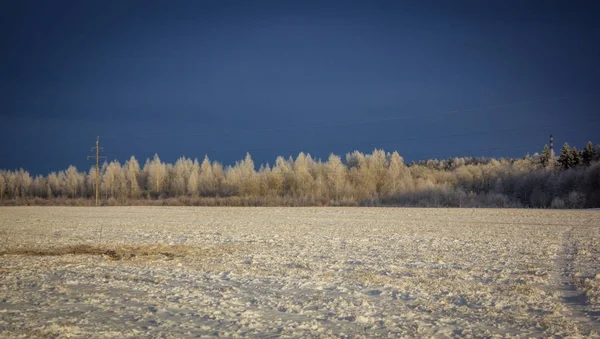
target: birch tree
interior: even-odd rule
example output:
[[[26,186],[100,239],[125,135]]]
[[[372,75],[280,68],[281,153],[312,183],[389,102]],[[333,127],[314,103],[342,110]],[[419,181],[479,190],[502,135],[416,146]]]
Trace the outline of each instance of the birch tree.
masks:
[[[197,159],[195,159],[191,166],[190,171],[188,176],[187,187],[187,191],[188,195],[193,196],[198,196],[199,194],[199,183],[200,169],[200,165]]]
[[[287,160],[280,156],[276,160],[275,165],[271,171],[272,175],[269,181],[269,186],[277,195],[282,196],[289,195],[291,190],[291,183],[293,180],[293,166],[291,161]]]
[[[171,192],[173,196],[182,196],[186,194],[187,187],[186,178],[187,180],[186,159],[181,156],[176,162],[173,168],[173,174],[174,175],[170,176],[171,180]]]
[[[223,184],[225,180],[225,175],[222,164],[220,164],[220,163],[216,161],[212,163],[212,168],[211,168],[215,195],[218,196],[223,195]]]
[[[330,197],[332,197],[335,201],[339,201],[342,198],[346,184],[347,178],[347,168],[342,162],[340,157],[331,153],[328,159],[324,166],[325,178],[325,182],[329,192]]]
[[[309,196],[314,193],[314,179],[311,173],[312,167],[314,165],[312,159],[310,155],[306,155],[301,151],[294,162],[293,169],[294,175],[293,173],[292,195],[303,197]]]
[[[200,195],[205,196],[213,196],[216,194],[216,190],[215,179],[213,175],[213,167],[208,157],[209,156],[205,156],[200,166],[199,176],[198,181],[199,191]]]
[[[403,159],[397,152],[393,152],[389,157],[388,163],[388,168],[386,174],[384,188],[384,195],[392,195],[406,188],[404,184],[405,179],[409,173],[408,169],[404,163]],[[427,164],[427,167],[431,169],[430,164]]]
[[[84,176],[83,176],[78,172],[76,167],[71,165],[68,168],[66,172],[66,186],[72,198],[75,198],[82,193],[85,180]]]
[[[120,164],[118,161],[111,161],[106,168],[103,174],[102,179],[102,184],[107,198],[119,198],[123,195],[125,186],[125,177]]]
[[[158,194],[162,193],[164,184],[165,184],[167,171],[165,164],[162,163],[158,155],[159,154],[155,154],[153,160],[146,163],[148,164],[144,167],[144,171],[147,172],[148,178],[147,182],[148,190]]]
[[[133,155],[125,164],[124,166],[125,176],[125,181],[127,196],[130,198],[136,199],[139,197],[140,193],[139,179],[140,173],[140,167],[138,162]]]

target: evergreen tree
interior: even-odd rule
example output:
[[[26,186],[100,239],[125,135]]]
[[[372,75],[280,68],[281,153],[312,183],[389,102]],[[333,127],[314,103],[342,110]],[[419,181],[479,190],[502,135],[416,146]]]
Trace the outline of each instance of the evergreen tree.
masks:
[[[570,168],[573,167],[573,162],[571,149],[566,141],[565,143],[561,149],[560,155],[557,161],[561,166],[565,170]]]
[[[589,141],[583,150],[582,153],[582,161],[584,166],[588,166],[592,163],[595,158],[596,154],[595,149],[591,141]]]
[[[546,167],[550,164],[551,158],[551,154],[548,145],[545,145],[540,156],[540,164],[541,162],[542,166]]]
[[[577,149],[576,147],[572,147],[571,152],[572,166],[570,167],[575,167],[580,165],[582,163],[582,159],[581,154]]]

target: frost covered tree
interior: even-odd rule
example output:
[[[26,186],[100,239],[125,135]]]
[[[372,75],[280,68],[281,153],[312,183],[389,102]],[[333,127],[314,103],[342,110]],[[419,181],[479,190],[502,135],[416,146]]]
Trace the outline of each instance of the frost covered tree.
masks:
[[[327,161],[324,166],[325,182],[329,192],[330,197],[337,201],[338,201],[344,196],[347,179],[347,168],[342,162],[340,157],[331,153]]]
[[[171,196],[182,196],[186,194],[187,188],[187,182],[188,172],[186,164],[189,161],[185,158],[181,156],[176,162],[173,168],[172,175],[170,176],[171,188]]]
[[[214,196],[216,193],[216,183],[215,179],[213,175],[213,167],[210,160],[209,160],[208,156],[205,156],[200,166],[199,179],[198,177],[199,194],[202,196]]]
[[[42,175],[38,175],[33,178],[32,183],[30,187],[30,195],[33,197],[46,198],[45,193],[45,179]]]
[[[125,164],[123,169],[125,173],[125,189],[127,197],[135,199],[139,197],[141,191],[139,183],[139,179],[141,170],[138,162],[133,155]]]
[[[126,180],[120,164],[118,161],[113,161],[108,164],[103,172],[101,189],[102,188],[107,198],[120,198],[126,194]]]
[[[549,149],[548,145],[545,145],[540,156],[540,162],[543,167],[548,167],[550,164],[552,159],[551,158],[551,153]]]
[[[294,162],[293,169],[293,181],[291,190],[292,195],[304,197],[314,195],[315,184],[314,179],[311,173],[311,168],[315,165],[310,154],[306,155],[301,151]]]
[[[570,146],[569,146],[567,142],[565,142],[565,143],[561,149],[560,155],[557,161],[561,166],[564,170],[571,168],[573,165],[574,161]]]
[[[97,176],[101,177],[101,173],[99,172],[100,170],[97,171],[95,166],[93,165],[92,167],[91,165],[86,178],[86,184],[87,190],[89,193],[91,197],[95,197],[96,191],[96,182],[97,184],[96,178]]]
[[[191,165],[187,183],[187,191],[188,195],[194,196],[198,196],[199,194],[199,183],[200,169],[200,165],[197,159],[195,159]]]
[[[66,172],[66,186],[68,189],[69,193],[72,198],[75,198],[82,195],[84,188],[85,181],[85,177],[83,174],[79,173],[76,167],[71,165],[68,168]]]
[[[276,157],[275,165],[271,171],[271,175],[269,179],[269,184],[270,190],[274,192],[276,195],[283,196],[290,195],[293,184],[293,161],[290,159],[287,160],[280,156]]]
[[[583,165],[586,166],[590,166],[594,159],[596,155],[595,154],[595,149],[591,141],[586,144],[586,145],[582,152],[581,156]]]
[[[47,194],[48,198],[52,198],[61,195],[60,185],[57,174],[56,172],[51,172],[47,177],[47,183],[46,181],[47,189]]]
[[[571,155],[572,163],[573,161],[572,167],[575,167],[581,165],[582,161],[581,158],[581,154],[574,145],[571,150]]]
[[[258,178],[255,171],[254,163],[249,153],[247,153],[245,158],[242,161],[236,162],[235,166],[231,167],[226,171],[227,183],[231,192],[237,192],[242,196],[250,196],[258,191]]]
[[[540,155],[518,159],[464,158],[449,158],[443,161],[431,160],[414,161],[407,167],[398,152],[388,153],[377,149],[366,155],[357,151],[346,155],[346,165],[339,156],[331,154],[326,162],[315,160],[308,154],[300,152],[296,159],[277,157],[274,165],[264,164],[256,172],[254,162],[249,155],[224,171],[222,165],[205,157],[202,163],[182,157],[174,164],[163,163],[158,156],[147,160],[142,170],[133,156],[122,167],[118,161],[103,164],[100,174],[102,198],[137,199],[145,189],[155,197],[204,196],[217,197],[219,204],[275,203],[292,204],[386,203],[428,206],[468,206],[600,207],[599,178],[598,150],[589,142],[581,152],[565,143],[558,161],[563,171],[557,172],[552,164],[544,169],[539,165],[546,163],[549,152],[546,146]],[[73,198],[94,197],[96,173],[93,165],[87,174],[79,173],[73,165],[64,170],[33,178],[23,169],[12,171],[0,170],[0,200],[36,197],[52,199],[56,197]],[[214,203],[214,199],[193,201]]]
[[[0,200],[2,200],[4,199],[4,195],[6,188],[6,180],[3,172],[0,172]]]
[[[269,165],[270,164],[261,164],[261,165],[257,173],[258,181],[258,190],[257,195],[261,197],[265,197],[271,194],[271,192],[269,186],[269,179],[271,175],[271,169]]]
[[[383,192],[386,180],[387,169],[386,160],[386,155],[384,151],[375,149],[372,153],[368,158],[368,171],[374,186],[374,191],[380,196]]]
[[[408,169],[404,163],[403,159],[397,152],[393,152],[389,157],[389,163],[384,182],[384,195],[390,196],[396,193],[404,188],[403,185],[405,179],[409,173]]]
[[[152,161],[147,161],[144,167],[144,170],[147,174],[147,180],[148,190],[157,194],[159,194],[163,192],[167,174],[167,169],[165,165],[161,161],[158,155],[159,154],[155,154]]]
[[[376,191],[376,183],[369,168],[368,161],[364,154],[358,151],[355,151],[346,155],[346,163],[349,168],[348,176],[350,185],[352,186],[356,198],[360,201],[371,197]]]
[[[66,172],[67,171],[63,170],[58,172],[58,181],[60,196],[64,197],[68,197],[69,192],[68,191],[67,182],[66,178],[67,178]]]
[[[30,186],[33,180],[28,172],[22,169],[17,170],[19,171],[13,172],[10,176],[9,174],[8,180],[9,192],[13,191],[12,192],[12,196],[15,198],[22,198],[27,197],[29,192]]]
[[[6,183],[8,195],[13,198],[18,198],[18,186],[16,173],[9,171],[6,175]]]
[[[225,175],[223,167],[219,162],[215,161],[214,161],[211,168],[214,188],[215,196],[221,196],[225,195],[223,191],[223,184],[225,180]]]

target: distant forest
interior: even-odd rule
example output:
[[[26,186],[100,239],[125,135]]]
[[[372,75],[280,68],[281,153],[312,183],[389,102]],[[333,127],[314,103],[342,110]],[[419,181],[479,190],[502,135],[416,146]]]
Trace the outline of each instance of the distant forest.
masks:
[[[600,145],[594,147],[591,141],[580,151],[566,143],[554,158],[546,145],[540,153],[518,159],[466,158],[453,158],[413,162],[407,165],[397,152],[387,153],[382,150],[375,150],[369,155],[357,151],[347,154],[344,159],[332,154],[326,161],[316,160],[307,154],[301,153],[295,159],[278,157],[273,166],[263,165],[257,170],[250,154],[233,166],[226,167],[205,157],[202,161],[180,158],[175,164],[163,163],[157,154],[141,166],[133,156],[123,164],[115,160],[101,166],[99,192],[102,205],[283,206],[382,206],[580,208],[600,207]],[[0,205],[93,205],[95,196],[96,169],[94,165],[86,172],[81,172],[73,165],[66,170],[33,177],[26,170],[0,171]]]

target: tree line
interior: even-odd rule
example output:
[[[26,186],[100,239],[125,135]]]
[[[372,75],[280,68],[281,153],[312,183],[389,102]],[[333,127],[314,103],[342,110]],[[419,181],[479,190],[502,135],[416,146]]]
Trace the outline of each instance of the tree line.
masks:
[[[519,159],[463,158],[434,159],[406,164],[398,152],[388,153],[378,149],[367,155],[357,151],[346,154],[344,159],[332,153],[326,161],[314,159],[308,154],[300,153],[295,159],[278,157],[273,165],[264,164],[257,171],[250,154],[234,165],[225,167],[221,164],[206,157],[201,161],[181,157],[173,164],[163,163],[157,154],[142,165],[133,156],[123,164],[115,160],[104,164],[97,174],[94,165],[85,173],[72,166],[62,171],[32,177],[26,170],[0,171],[0,203],[5,205],[18,204],[92,204],[95,193],[96,175],[100,176],[99,192],[103,204],[114,205],[138,204],[201,205],[234,205],[345,206],[368,205],[471,207],[506,207],[571,208],[600,207],[600,146],[594,147],[590,141],[581,152],[565,143],[556,159],[551,156],[549,148],[545,146],[541,153]]]

